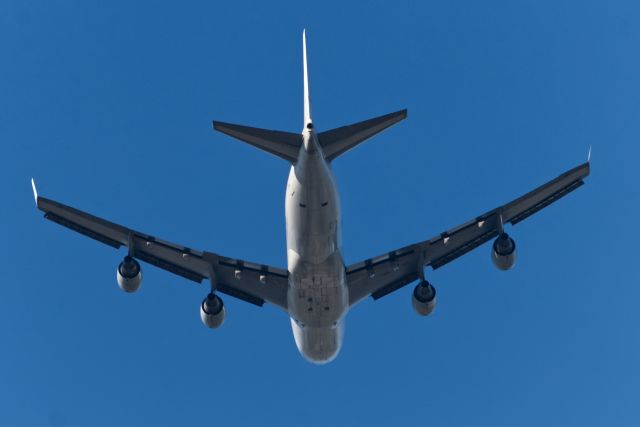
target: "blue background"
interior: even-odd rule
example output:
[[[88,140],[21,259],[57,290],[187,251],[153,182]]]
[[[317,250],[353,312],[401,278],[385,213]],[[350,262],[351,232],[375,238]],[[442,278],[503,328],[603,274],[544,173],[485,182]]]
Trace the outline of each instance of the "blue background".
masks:
[[[640,426],[640,346],[637,159],[640,155],[640,4],[636,1],[583,1],[277,2],[122,2],[6,0],[0,3],[0,188],[3,199],[0,256],[0,426],[218,425],[222,422],[241,425],[337,425]],[[376,302],[367,299],[348,314],[345,344],[337,360],[326,366],[309,365],[296,351],[287,316],[271,305],[261,309],[227,297],[227,322],[218,332],[201,326],[197,308],[208,289],[147,265],[141,292],[126,296],[115,284],[115,269],[123,254],[47,221],[34,207],[29,180],[34,175],[41,194],[161,238],[236,257],[285,267],[284,190],[289,167],[282,161],[211,130],[211,119],[291,131],[302,129],[301,32],[307,28],[314,121],[321,131],[407,107],[410,118],[340,158],[334,165],[343,205],[344,251],[347,264],[430,237],[523,194],[585,160],[589,145],[593,146],[592,174],[584,187],[511,230],[520,250],[516,268],[504,274],[491,266],[488,244],[428,276],[438,289],[439,305],[432,317],[420,318],[410,310],[410,286]]]

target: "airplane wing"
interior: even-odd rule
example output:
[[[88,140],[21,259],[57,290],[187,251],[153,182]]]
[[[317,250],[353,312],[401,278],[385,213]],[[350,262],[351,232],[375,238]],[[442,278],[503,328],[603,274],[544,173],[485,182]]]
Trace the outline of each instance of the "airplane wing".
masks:
[[[507,204],[492,210],[450,230],[444,232],[430,239],[395,250],[348,266],[346,271],[351,306],[370,295],[376,300],[418,279],[423,268],[431,266],[434,270],[443,266],[499,235],[502,225],[508,222],[514,225],[534,214],[582,185],[584,180],[589,174],[590,166],[587,162],[566,172],[555,179],[518,198]]]
[[[128,247],[132,257],[193,281],[199,283],[214,276],[217,290],[221,292],[259,306],[263,305],[265,301],[273,304],[287,311],[287,302],[288,274],[286,270],[226,257],[213,253],[200,251],[159,239],[153,236],[142,233],[105,220],[52,200],[38,196],[33,184],[37,208],[45,212],[44,217],[79,233],[115,248]]]

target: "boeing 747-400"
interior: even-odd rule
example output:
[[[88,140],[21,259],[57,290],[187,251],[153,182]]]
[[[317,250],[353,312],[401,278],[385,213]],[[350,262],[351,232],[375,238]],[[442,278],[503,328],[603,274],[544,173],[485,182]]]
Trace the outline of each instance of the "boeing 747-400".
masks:
[[[370,295],[375,300],[417,281],[411,296],[413,308],[419,315],[427,316],[435,309],[437,292],[425,277],[425,268],[438,269],[492,239],[491,256],[498,269],[506,270],[514,266],[517,245],[504,229],[505,224],[515,225],[581,186],[590,169],[589,160],[519,198],[480,215],[463,224],[438,234],[432,238],[387,252],[346,266],[342,254],[340,202],[331,165],[336,158],[367,139],[406,118],[407,111],[403,110],[332,130],[317,132],[312,118],[307,67],[306,40],[303,32],[304,118],[302,133],[294,133],[261,129],[214,121],[214,129],[282,158],[290,164],[285,200],[287,255],[287,269],[226,257],[216,253],[197,250],[127,228],[38,195],[32,180],[37,207],[45,213],[45,218],[115,248],[126,247],[129,251],[117,268],[117,282],[124,292],[137,292],[142,280],[140,260],[198,283],[209,281],[210,291],[200,305],[201,320],[209,328],[219,328],[225,319],[225,308],[219,294],[223,293],[258,306],[268,302],[283,310],[289,316],[297,349],[308,361],[320,364],[333,360],[341,348],[346,316],[350,308]]]

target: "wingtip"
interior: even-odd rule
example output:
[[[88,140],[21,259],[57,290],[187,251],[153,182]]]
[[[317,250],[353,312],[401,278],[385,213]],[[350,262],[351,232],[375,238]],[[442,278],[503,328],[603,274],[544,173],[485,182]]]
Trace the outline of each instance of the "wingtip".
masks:
[[[31,178],[31,182],[34,198],[34,200],[37,207],[38,204],[38,195],[36,185],[34,179],[35,178]]]
[[[590,163],[592,148],[591,144],[589,147],[587,159],[587,163]]]

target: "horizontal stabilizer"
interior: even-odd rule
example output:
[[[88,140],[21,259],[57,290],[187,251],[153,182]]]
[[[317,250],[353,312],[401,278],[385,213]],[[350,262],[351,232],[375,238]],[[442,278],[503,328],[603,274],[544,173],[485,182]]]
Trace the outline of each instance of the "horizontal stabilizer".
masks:
[[[214,121],[213,126],[214,129],[282,158],[292,163],[296,162],[302,142],[302,134],[256,128]]]
[[[407,109],[374,118],[350,125],[323,132],[318,134],[318,140],[324,152],[325,158],[328,162],[332,160],[369,138],[407,117]]]

